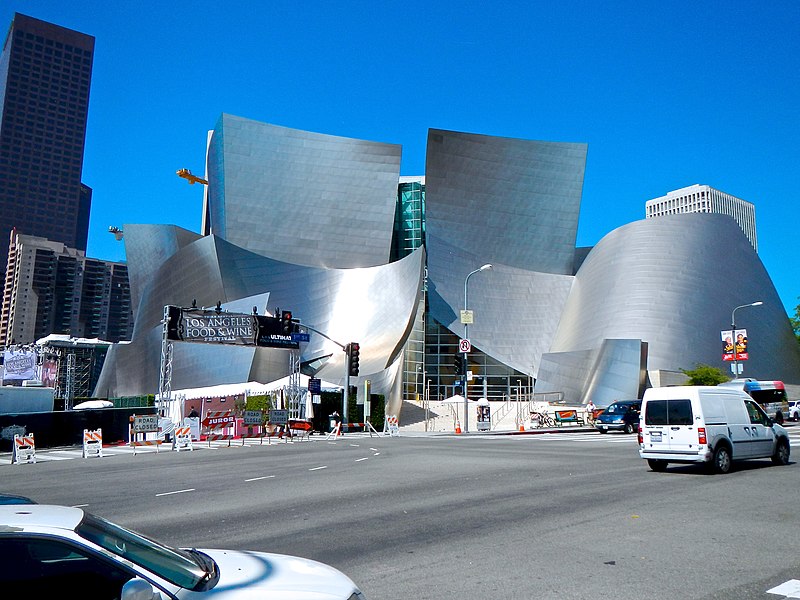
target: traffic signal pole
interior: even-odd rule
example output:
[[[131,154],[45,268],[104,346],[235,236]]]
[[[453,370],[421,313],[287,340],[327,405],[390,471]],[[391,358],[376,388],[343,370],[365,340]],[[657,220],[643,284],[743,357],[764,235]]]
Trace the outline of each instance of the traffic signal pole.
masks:
[[[345,345],[333,339],[321,331],[307,324],[301,324],[302,326],[311,331],[320,335],[326,339],[340,347],[346,353],[345,368],[345,374],[343,399],[342,423],[348,423],[348,400],[350,381],[350,361],[351,359],[350,344]]]

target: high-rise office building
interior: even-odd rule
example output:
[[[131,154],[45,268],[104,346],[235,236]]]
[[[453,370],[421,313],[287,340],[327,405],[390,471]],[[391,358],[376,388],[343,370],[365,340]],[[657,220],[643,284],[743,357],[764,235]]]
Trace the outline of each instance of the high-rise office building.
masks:
[[[94,44],[94,37],[16,13],[4,43],[0,57],[0,268],[5,269],[9,236],[12,228],[26,235],[41,236],[82,251],[86,249],[91,198],[91,190],[81,182]]]
[[[30,344],[50,334],[66,334],[75,338],[98,338],[111,342],[131,339],[133,320],[127,266],[123,264],[85,257],[83,251],[72,249],[62,243],[11,231],[3,300],[0,315],[0,344]]]
[[[650,200],[646,202],[646,218],[671,214],[690,213],[708,213],[723,214],[731,217],[737,222],[755,250],[758,251],[755,218],[755,209],[752,203],[735,197],[706,185],[695,184],[691,186],[669,192],[664,196]]]

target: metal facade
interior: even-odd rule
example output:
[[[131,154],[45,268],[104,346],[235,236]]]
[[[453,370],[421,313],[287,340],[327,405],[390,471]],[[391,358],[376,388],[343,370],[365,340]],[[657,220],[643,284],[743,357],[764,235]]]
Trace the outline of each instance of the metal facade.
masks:
[[[132,344],[113,347],[97,391],[102,395],[149,393],[157,389],[163,308],[164,304],[213,306],[218,302],[233,312],[282,308],[341,343],[361,342],[361,378],[370,377],[375,393],[385,393],[395,414],[403,396],[403,354],[422,305],[424,273],[429,318],[459,337],[465,332],[460,320],[466,275],[488,262],[493,268],[470,279],[468,308],[475,314],[468,336],[477,350],[524,375],[538,376],[537,391],[562,391],[573,403],[635,395],[647,381],[646,369],[676,371],[703,363],[722,367],[719,331],[728,327],[732,308],[760,299],[765,304],[738,312],[737,326],[747,328],[752,347],[744,376],[800,383],[800,352],[778,295],[752,246],[731,217],[712,214],[685,214],[638,221],[612,231],[592,249],[574,248],[587,145],[517,140],[438,130],[429,131],[424,212],[410,224],[424,234],[424,245],[394,263],[389,260],[398,189],[399,147],[302,132],[223,115],[212,137],[208,155],[208,200],[212,235],[204,237],[172,226],[124,226],[136,326]],[[173,388],[275,379],[288,373],[286,350],[176,344]],[[343,383],[345,354],[337,345],[313,333],[310,343],[301,345],[301,360],[321,364],[318,375],[331,382]]]
[[[158,385],[161,326],[164,304],[189,306],[193,300],[201,307],[214,307],[219,300],[224,310],[248,313],[254,305],[263,315],[268,296],[269,313],[279,307],[291,310],[296,318],[343,344],[358,340],[362,347],[361,375],[380,374],[397,361],[412,327],[421,291],[425,254],[422,247],[401,261],[381,266],[355,269],[326,269],[289,264],[258,255],[212,235],[200,238],[178,249],[157,266],[151,254],[141,253],[142,265],[129,262],[129,269],[141,277],[135,335],[131,343],[112,348],[98,390],[104,395],[129,395],[152,392]],[[246,381],[254,377],[276,379],[288,373],[288,356],[284,350],[176,343],[173,364],[173,389]],[[333,343],[312,333],[310,343],[302,345],[300,360],[306,361],[330,356],[317,374],[329,382],[343,383],[345,353]],[[137,239],[139,232],[148,240],[161,239],[172,245],[177,238],[174,226],[165,226],[162,236],[153,229],[159,226],[137,227],[125,226],[126,244],[141,248],[144,241]]]
[[[221,117],[212,136],[208,156],[209,206],[211,232],[241,247],[282,262],[329,268],[349,268],[382,265],[389,261],[400,165],[400,146],[313,133],[266,124],[225,114]]]
[[[737,306],[761,300],[765,305],[741,310],[736,314],[737,328],[747,328],[750,345],[750,359],[744,363],[744,376],[769,380],[776,379],[792,382],[800,381],[800,351],[781,301],[760,259],[734,220],[724,215],[696,213],[658,217],[634,222],[619,228],[604,237],[590,253],[578,272],[551,348],[552,353],[599,348],[605,338],[635,339],[648,342],[648,370],[667,370],[692,369],[699,363],[722,367],[720,330],[730,329],[731,311]]]

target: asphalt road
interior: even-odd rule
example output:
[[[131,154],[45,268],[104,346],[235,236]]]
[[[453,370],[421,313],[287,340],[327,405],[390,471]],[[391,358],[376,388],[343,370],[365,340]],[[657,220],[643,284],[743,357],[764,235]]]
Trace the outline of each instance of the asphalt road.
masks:
[[[638,455],[634,437],[588,433],[569,436],[463,436],[347,438],[255,447],[238,447],[40,462],[22,465],[0,464],[0,490],[32,496],[40,502],[76,505],[174,545],[260,550],[300,555],[334,565],[355,580],[370,599],[593,598],[647,599],[704,598],[782,598],[765,591],[791,579],[800,579],[799,466],[773,467],[768,460],[742,464],[730,475],[708,475],[696,468],[671,466],[666,473],[652,473]]]

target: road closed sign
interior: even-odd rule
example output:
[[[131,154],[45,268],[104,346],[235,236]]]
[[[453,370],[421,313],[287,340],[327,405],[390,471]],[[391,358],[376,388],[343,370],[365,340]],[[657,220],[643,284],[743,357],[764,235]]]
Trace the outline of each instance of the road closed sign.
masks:
[[[134,415],[133,420],[132,429],[134,433],[138,433],[155,432],[159,430],[158,415]]]
[[[288,422],[288,410],[269,410],[269,422],[274,425],[286,425]]]

